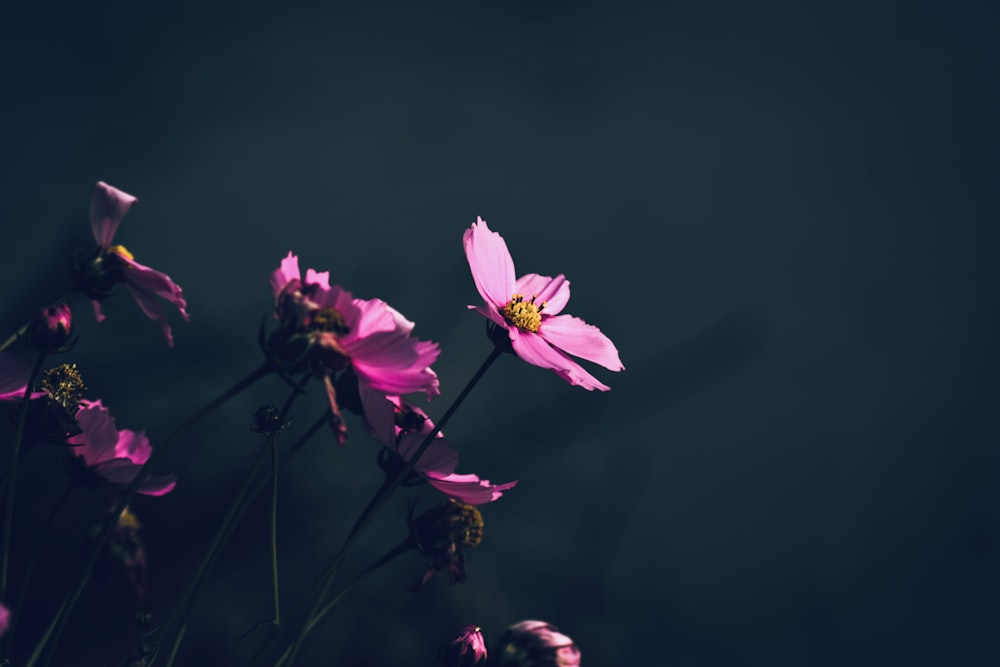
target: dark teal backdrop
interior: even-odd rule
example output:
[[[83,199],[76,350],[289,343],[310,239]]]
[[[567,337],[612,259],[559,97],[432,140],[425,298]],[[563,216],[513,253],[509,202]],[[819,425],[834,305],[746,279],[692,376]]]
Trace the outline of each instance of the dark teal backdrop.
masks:
[[[271,306],[267,275],[290,249],[362,298],[382,297],[417,322],[416,334],[441,342],[439,416],[489,350],[479,317],[464,308],[478,299],[462,253],[461,234],[479,214],[506,237],[520,272],[565,273],[573,283],[568,311],[598,325],[619,345],[626,372],[596,372],[614,391],[593,395],[512,358],[503,359],[447,429],[467,471],[521,485],[486,510],[486,541],[468,556],[469,581],[455,588],[438,578],[414,594],[404,591],[422,572],[419,559],[403,559],[351,594],[303,654],[315,665],[431,665],[437,643],[466,623],[480,623],[492,637],[520,618],[544,617],[578,640],[587,665],[980,665],[994,662],[1000,609],[1000,456],[998,452],[997,21],[988,3],[606,3],[604,2],[170,3],[32,4],[2,11],[0,35],[4,332],[65,288],[72,250],[91,246],[86,215],[92,184],[101,179],[141,198],[117,236],[143,262],[168,272],[186,291],[192,323],[175,322],[176,350],[122,293],[105,307],[107,322],[97,326],[83,301],[73,303],[81,340],[72,357],[123,427],[146,428],[155,439],[257,364],[256,329]],[[231,404],[170,454],[160,470],[180,476],[175,493],[135,504],[145,527],[155,613],[169,612],[258,445],[248,426],[253,408],[285,397],[276,381]],[[280,553],[286,607],[303,596],[379,480],[374,447],[355,420],[348,448],[321,437],[281,472]],[[268,503],[253,506],[196,608],[181,664],[240,664],[257,640],[235,638],[269,614]],[[120,582],[89,588],[68,631],[60,664],[117,665],[134,641],[133,609]],[[81,497],[41,562],[47,585],[32,595],[24,622],[36,629],[79,562],[79,525],[109,497]],[[65,481],[58,450],[33,453],[19,507],[44,517]],[[401,495],[364,541],[348,567],[357,569],[402,536],[406,500]],[[300,429],[322,404],[318,393],[295,414]]]

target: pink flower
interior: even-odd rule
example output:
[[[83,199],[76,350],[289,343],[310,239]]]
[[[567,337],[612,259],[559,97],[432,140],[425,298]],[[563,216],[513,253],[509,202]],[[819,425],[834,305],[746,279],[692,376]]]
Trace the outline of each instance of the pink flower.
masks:
[[[483,663],[487,660],[487,652],[484,638],[480,627],[475,625],[467,625],[458,637],[442,646],[439,656],[441,663],[447,667],[474,667]]]
[[[150,457],[152,449],[144,432],[137,432],[126,429],[119,431],[108,411],[99,401],[82,401],[76,417],[83,432],[70,438],[68,444],[77,446],[72,450],[89,469],[111,484],[124,487],[132,483],[142,466]],[[176,475],[147,478],[138,488],[138,492],[148,495],[161,496],[173,490],[176,482]]]
[[[123,245],[112,245],[112,241],[124,215],[138,199],[103,182],[97,182],[90,204],[90,217],[92,232],[99,247],[97,255],[88,262],[76,267],[77,277],[82,289],[90,297],[98,322],[105,319],[99,302],[108,296],[108,291],[116,283],[123,282],[144,314],[151,319],[159,321],[169,346],[173,346],[173,336],[166,316],[155,297],[161,297],[176,306],[184,319],[189,320],[182,291],[167,275],[134,261],[133,255]]]
[[[529,273],[516,279],[513,261],[503,237],[488,228],[486,221],[479,217],[464,234],[463,243],[475,284],[486,305],[470,306],[507,331],[513,351],[521,358],[531,364],[552,370],[570,384],[605,391],[610,390],[569,357],[567,353],[591,361],[615,372],[624,370],[615,346],[598,328],[570,315],[557,315],[569,301],[569,282],[562,273],[554,278]]]
[[[10,619],[11,613],[6,606],[0,603],[0,638],[4,635],[8,629],[10,624]]]
[[[269,278],[276,304],[275,316],[282,324],[268,339],[265,347],[271,362],[286,373],[313,371],[322,376],[331,410],[331,423],[340,445],[346,441],[347,431],[342,419],[333,376],[340,374],[345,381],[351,376],[340,372],[350,369],[357,377],[357,386],[366,386],[387,394],[403,394],[422,391],[430,398],[440,393],[438,378],[430,366],[439,356],[439,344],[410,337],[414,324],[381,300],[354,299],[350,293],[337,285],[329,285],[329,272],[307,271],[304,283],[301,278],[297,256],[290,252]]]
[[[59,303],[42,309],[31,324],[27,332],[29,341],[32,347],[41,352],[50,353],[57,351],[64,347],[68,342],[72,333],[72,314],[68,305],[64,303]]]
[[[396,396],[385,396],[363,386],[360,393],[366,419],[376,437],[384,446],[403,460],[409,461],[434,427],[433,423],[422,410]],[[473,474],[455,474],[459,458],[458,453],[449,445],[440,431],[414,466],[414,470],[432,486],[446,495],[465,504],[478,505],[494,501],[501,497],[505,491],[515,486],[517,481],[501,484],[494,484]]]
[[[581,653],[571,638],[561,632],[554,626],[543,621],[533,620],[526,620],[510,626],[500,640],[499,657],[497,664],[501,667],[578,667],[581,663]]]

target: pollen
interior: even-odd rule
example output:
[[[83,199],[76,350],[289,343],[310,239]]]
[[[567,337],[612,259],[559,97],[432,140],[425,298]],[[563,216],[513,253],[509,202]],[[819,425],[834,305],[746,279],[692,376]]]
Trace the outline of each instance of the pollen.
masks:
[[[349,329],[343,316],[340,312],[331,307],[325,307],[315,312],[312,316],[312,329],[314,330],[331,332],[340,335],[344,335],[348,333]]]
[[[476,506],[456,502],[445,520],[450,528],[449,532],[452,540],[458,547],[475,547],[482,542],[484,524],[481,513]]]
[[[541,322],[541,313],[547,302],[542,302],[536,306],[535,302],[538,295],[533,295],[530,301],[524,301],[524,294],[514,294],[509,302],[501,309],[501,313],[507,321],[522,330],[537,333]]]
[[[63,364],[45,372],[41,381],[41,386],[51,397],[55,401],[64,407],[67,411],[72,412],[79,406],[82,393],[86,388],[81,376],[78,371],[76,364]]]
[[[113,245],[108,248],[108,252],[116,254],[129,260],[134,261],[134,256],[125,246],[118,244],[120,245]]]

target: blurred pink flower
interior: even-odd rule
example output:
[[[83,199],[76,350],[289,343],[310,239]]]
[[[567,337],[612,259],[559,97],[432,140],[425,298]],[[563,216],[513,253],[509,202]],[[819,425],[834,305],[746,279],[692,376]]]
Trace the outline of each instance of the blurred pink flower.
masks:
[[[396,396],[386,396],[363,386],[360,393],[366,420],[377,440],[402,459],[408,461],[435,426],[422,410]],[[517,485],[517,480],[502,484],[494,484],[473,474],[460,474],[454,473],[460,457],[439,432],[414,466],[414,470],[432,486],[446,495],[467,504],[476,505],[492,502],[503,496],[503,492]]]
[[[536,620],[526,620],[509,626],[500,640],[500,649],[494,652],[499,667],[579,667],[581,663],[581,653],[572,639],[547,622]]]
[[[338,285],[329,285],[329,272],[318,272],[309,268],[304,284],[301,279],[297,256],[290,252],[269,280],[276,300],[276,316],[302,330],[314,332],[320,347],[331,353],[344,356],[361,381],[378,391],[389,394],[404,394],[422,391],[430,398],[440,393],[438,378],[430,366],[439,356],[439,347],[437,343],[415,339],[410,336],[415,325],[382,300],[357,299]]]
[[[84,265],[77,267],[77,273],[84,291],[90,297],[98,322],[106,319],[101,310],[100,301],[108,295],[108,290],[116,283],[123,282],[142,311],[148,317],[159,322],[169,346],[174,346],[172,333],[166,315],[155,297],[161,297],[176,306],[184,319],[189,320],[182,291],[167,275],[134,261],[133,255],[123,245],[112,245],[112,241],[124,215],[138,199],[103,182],[97,182],[90,204],[90,220],[93,235],[99,247],[97,256]]]
[[[73,452],[92,471],[113,485],[124,486],[130,485],[153,452],[145,433],[125,429],[120,431],[116,428],[115,420],[99,401],[82,401],[75,416],[83,432],[68,439],[68,444],[75,445]],[[147,478],[138,488],[138,492],[147,495],[160,496],[170,492],[176,484],[175,474]]]
[[[0,638],[4,635],[8,629],[10,624],[10,618],[11,614],[7,607],[0,602]]]
[[[462,631],[459,636],[443,645],[439,654],[440,662],[446,667],[475,667],[486,662],[487,658],[487,651],[484,638],[480,627],[475,625],[468,625]]]
[[[569,282],[562,273],[554,278],[530,273],[516,279],[513,261],[503,237],[489,229],[486,222],[480,217],[464,234],[463,240],[465,251],[476,287],[485,304],[481,306],[470,306],[507,331],[513,351],[526,362],[552,370],[570,384],[605,391],[610,389],[568,357],[567,353],[591,361],[615,372],[624,370],[615,345],[598,328],[570,315],[558,315],[568,302],[570,294]]]

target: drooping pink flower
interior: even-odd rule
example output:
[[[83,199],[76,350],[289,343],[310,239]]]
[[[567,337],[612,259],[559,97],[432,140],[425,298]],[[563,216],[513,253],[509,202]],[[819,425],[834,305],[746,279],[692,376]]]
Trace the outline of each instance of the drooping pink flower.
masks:
[[[443,645],[439,653],[440,662],[446,667],[476,667],[486,662],[487,658],[487,651],[484,638],[480,627],[475,625],[467,625],[462,631],[459,636]]]
[[[98,245],[97,255],[84,264],[77,266],[77,277],[82,289],[90,297],[98,322],[105,319],[99,302],[108,296],[108,291],[115,284],[123,282],[142,311],[148,317],[159,322],[169,346],[175,345],[168,320],[156,297],[162,298],[176,306],[180,314],[185,320],[189,319],[182,291],[167,275],[135,261],[133,255],[123,245],[112,245],[113,238],[123,218],[131,206],[137,202],[137,198],[102,182],[97,182],[90,204],[90,220],[93,235]]]
[[[516,278],[513,260],[504,239],[488,227],[481,217],[464,234],[463,243],[475,285],[485,303],[481,306],[470,306],[507,332],[513,351],[521,358],[531,364],[552,370],[570,384],[605,391],[611,388],[599,381],[566,354],[573,355],[591,361],[615,372],[624,370],[615,345],[598,328],[570,315],[559,315],[570,298],[569,281],[561,274],[553,278],[536,274],[527,274]]]
[[[4,637],[3,636],[9,628],[11,613],[9,610],[4,604],[0,603],[0,637]]]
[[[572,639],[547,622],[536,620],[526,620],[509,626],[500,641],[499,649],[493,653],[499,667],[579,667],[581,663],[581,653]]]
[[[386,396],[363,386],[360,393],[366,419],[376,438],[389,450],[405,461],[410,460],[435,426],[422,410],[397,396]],[[428,448],[417,461],[414,468],[429,484],[446,495],[466,504],[477,505],[492,502],[503,496],[503,492],[517,485],[517,480],[502,484],[494,484],[473,474],[455,474],[460,455],[446,442],[443,434],[439,432]]]
[[[82,401],[76,417],[83,432],[68,439],[68,443],[75,446],[73,451],[89,469],[113,485],[129,486],[153,452],[145,433],[126,429],[119,431],[108,410],[98,401]],[[138,488],[139,493],[155,496],[160,496],[170,492],[176,484],[175,474],[147,478]]]

